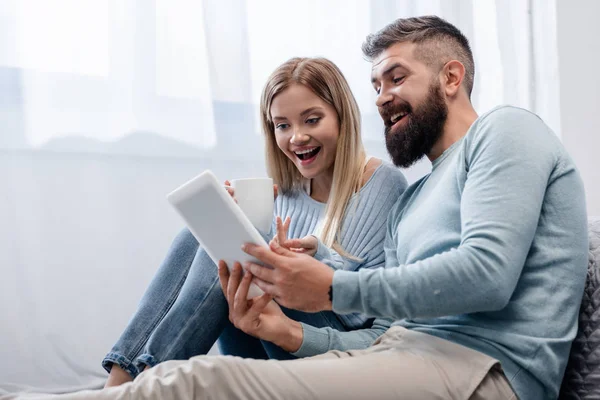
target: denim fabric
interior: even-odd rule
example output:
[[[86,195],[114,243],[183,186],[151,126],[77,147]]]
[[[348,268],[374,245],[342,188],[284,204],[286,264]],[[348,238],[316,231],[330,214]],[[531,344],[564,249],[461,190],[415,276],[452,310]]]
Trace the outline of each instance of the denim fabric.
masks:
[[[235,327],[232,323],[228,321],[217,342],[219,347],[220,353],[224,355],[231,355],[244,358],[261,359],[269,359],[269,357],[262,345],[261,340],[249,335]]]
[[[115,363],[135,378],[146,366],[153,366],[164,361],[178,359],[188,359],[194,356],[207,353],[222,333],[221,349],[224,353],[251,358],[265,358],[288,359],[295,357],[269,342],[262,342],[238,330],[228,320],[228,306],[220,286],[217,267],[186,228],[175,239],[166,257],[143,297],[136,312],[120,338],[103,360],[102,365],[108,372]],[[345,331],[346,329],[333,313],[322,313],[310,314],[284,309],[284,312],[294,319],[319,327],[330,327]]]
[[[194,260],[199,247],[198,243],[188,230],[184,230],[174,240],[165,259],[161,265],[139,304],[138,309],[117,342],[106,356],[102,363],[104,368],[109,372],[114,362],[134,377],[139,373],[138,369],[135,365],[136,358],[143,350],[153,332],[167,314],[178,297],[181,288],[185,282],[190,268]]]
[[[218,276],[218,269],[190,232],[186,228],[176,237],[166,257],[143,297],[136,312],[121,336],[102,362],[108,372],[114,362],[134,377],[147,365],[152,366],[163,361],[175,359],[187,359],[200,354],[206,354],[217,339],[228,319],[227,303],[220,287]]]

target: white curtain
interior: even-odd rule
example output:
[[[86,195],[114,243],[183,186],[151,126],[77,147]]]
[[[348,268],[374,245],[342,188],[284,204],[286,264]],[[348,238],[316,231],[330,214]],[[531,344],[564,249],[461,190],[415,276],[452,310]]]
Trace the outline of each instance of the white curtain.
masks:
[[[473,101],[479,113],[506,102],[536,112],[560,135],[555,3],[543,0],[188,0],[0,0],[0,189],[4,193],[0,198],[0,390],[28,386],[50,389],[98,384],[103,379],[100,361],[122,330],[181,223],[164,199],[166,193],[201,171],[211,167],[221,179],[265,174],[257,105],[263,83],[274,68],[292,56],[324,56],[336,62],[347,77],[362,110],[364,126],[363,136],[370,154],[387,158],[369,77],[371,64],[364,60],[359,47],[366,36],[398,18],[435,13],[457,25],[471,41],[477,67]],[[406,172],[410,181],[428,171],[426,162]]]

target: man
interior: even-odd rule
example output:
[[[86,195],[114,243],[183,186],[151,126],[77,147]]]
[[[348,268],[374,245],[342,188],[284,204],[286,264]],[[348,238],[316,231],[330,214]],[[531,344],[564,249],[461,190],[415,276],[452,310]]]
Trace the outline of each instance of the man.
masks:
[[[259,316],[272,296],[282,306],[307,311],[334,310],[339,313],[354,312],[396,320],[391,328],[368,349],[346,352],[330,352],[317,357],[285,362],[203,357],[164,363],[141,375],[135,382],[111,391],[82,394],[83,398],[195,398],[444,399],[448,398],[475,399],[556,399],[576,329],[577,317],[586,273],[587,237],[583,186],[575,167],[555,135],[536,115],[514,107],[500,107],[478,117],[469,99],[474,80],[474,60],[466,38],[454,26],[437,17],[399,19],[367,39],[362,49],[372,63],[372,84],[377,93],[377,106],[384,122],[387,148],[396,166],[407,167],[425,155],[432,161],[432,172],[409,187],[389,215],[386,243],[386,269],[353,271],[332,270],[316,259],[275,246],[270,250],[247,245],[244,250],[274,268],[246,265],[247,277],[240,282],[240,269],[229,277],[223,274],[224,284],[244,294],[252,277],[267,294],[248,306],[244,296],[228,296],[231,306],[252,317]],[[304,329],[301,348],[327,340],[328,330]]]

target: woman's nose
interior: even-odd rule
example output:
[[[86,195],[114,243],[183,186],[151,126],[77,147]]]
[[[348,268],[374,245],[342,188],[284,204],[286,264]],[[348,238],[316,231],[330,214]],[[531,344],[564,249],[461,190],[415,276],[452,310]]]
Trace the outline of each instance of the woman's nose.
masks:
[[[292,136],[291,140],[289,141],[293,144],[298,145],[305,143],[307,143],[310,139],[310,137],[302,132],[303,131],[296,130]]]

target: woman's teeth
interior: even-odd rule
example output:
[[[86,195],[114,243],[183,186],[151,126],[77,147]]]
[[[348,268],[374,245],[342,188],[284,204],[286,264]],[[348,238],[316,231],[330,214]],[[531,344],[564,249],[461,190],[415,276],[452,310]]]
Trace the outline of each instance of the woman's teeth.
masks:
[[[294,152],[300,160],[305,160],[309,159],[313,157],[319,152],[320,148],[321,147],[315,147],[311,149],[300,150],[302,151],[296,151]]]

